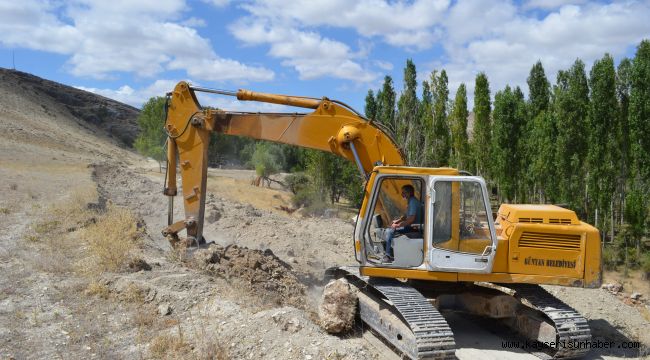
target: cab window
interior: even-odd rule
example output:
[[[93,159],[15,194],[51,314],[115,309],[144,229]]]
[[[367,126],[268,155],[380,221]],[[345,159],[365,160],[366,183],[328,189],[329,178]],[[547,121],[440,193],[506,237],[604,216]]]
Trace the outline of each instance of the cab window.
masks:
[[[473,254],[481,254],[492,242],[488,219],[488,214],[484,201],[482,188],[478,182],[466,181],[438,181],[434,182],[435,200],[433,207],[432,241],[434,247]]]
[[[419,266],[423,260],[423,248],[424,244],[423,225],[425,217],[423,202],[423,194],[424,182],[421,178],[390,177],[382,177],[379,183],[370,214],[369,223],[364,237],[366,242],[366,255],[369,260],[383,264],[402,267],[412,267]],[[395,219],[406,219],[410,213],[416,214],[412,225],[392,231],[391,225]],[[413,189],[413,197],[405,195],[404,187]]]

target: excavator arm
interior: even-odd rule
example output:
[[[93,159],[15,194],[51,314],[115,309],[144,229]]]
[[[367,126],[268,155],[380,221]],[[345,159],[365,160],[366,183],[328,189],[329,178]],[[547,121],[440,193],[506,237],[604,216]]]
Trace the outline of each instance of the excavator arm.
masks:
[[[162,233],[174,244],[179,241],[178,233],[185,228],[188,243],[201,242],[206,194],[207,168],[207,152],[211,132],[242,136],[325,151],[347,159],[355,163],[365,179],[376,165],[404,165],[404,157],[396,143],[380,125],[368,120],[341,102],[324,98],[320,99],[260,93],[244,90],[232,93],[196,88],[185,82],[179,82],[172,93],[168,105],[165,129],[168,135],[167,146],[167,158],[168,162],[164,194],[170,198],[168,226]],[[203,109],[197,99],[195,91],[206,91],[235,96],[240,100],[280,104],[304,108],[313,109],[312,113],[270,113],[234,112],[215,109]],[[181,172],[185,218],[177,222],[172,220],[173,198],[177,193],[176,174],[177,164]]]

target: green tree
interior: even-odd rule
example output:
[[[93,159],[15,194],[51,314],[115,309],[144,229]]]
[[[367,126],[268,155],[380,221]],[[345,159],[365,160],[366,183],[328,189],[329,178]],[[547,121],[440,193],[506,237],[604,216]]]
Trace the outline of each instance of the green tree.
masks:
[[[485,73],[481,72],[476,77],[475,82],[474,105],[473,109],[474,115],[473,137],[472,144],[473,152],[476,163],[476,174],[485,176],[489,175],[489,167],[491,159],[491,130],[492,126],[490,117],[491,109],[490,91],[488,79]]]
[[[553,201],[557,194],[557,178],[555,174],[555,164],[556,118],[553,113],[549,112],[550,96],[550,85],[545,74],[542,64],[539,60],[531,69],[527,82],[529,89],[528,113],[529,119],[526,133],[528,148],[526,152],[526,161],[529,165],[529,186],[532,186],[534,195],[538,196],[538,201],[544,202],[548,199]]]
[[[356,166],[347,160],[326,152],[315,150],[307,150],[307,173],[310,178],[312,185],[311,191],[315,193],[320,201],[328,201],[332,203],[339,202],[341,196],[346,196],[352,202],[358,202],[362,195],[361,180]]]
[[[647,223],[648,211],[648,204],[642,191],[637,187],[633,187],[626,197],[625,210],[625,218],[629,226],[630,232],[634,242],[637,253],[637,257],[641,255],[641,242],[643,235],[644,237]]]
[[[647,193],[650,182],[650,40],[643,40],[638,47],[636,54],[633,60],[631,80],[629,115],[630,134],[632,146],[632,154],[634,154],[635,175],[639,181],[639,185],[644,187],[644,192]]]
[[[616,84],[614,64],[612,57],[607,53],[602,59],[595,61],[590,73],[591,100],[590,104],[588,133],[589,145],[587,158],[588,166],[588,196],[591,207],[589,212],[595,217],[598,213],[599,219],[606,219],[605,213],[611,214],[613,206],[613,196],[616,184],[617,170],[615,165],[618,157],[616,146],[616,119],[618,115],[618,104],[616,96]],[[600,222],[596,221],[597,226],[606,223],[602,220]]]
[[[515,143],[516,154],[512,156],[516,159],[513,163],[516,168],[515,174],[517,191],[515,199],[519,202],[526,202],[528,192],[526,180],[527,164],[527,159],[526,152],[528,148],[526,141],[527,139],[525,135],[528,127],[528,115],[527,106],[523,92],[519,86],[517,86],[513,93],[517,103],[515,116],[519,124],[518,130],[513,132],[516,138]]]
[[[465,84],[461,84],[458,89],[456,94],[452,111],[450,116],[452,144],[452,164],[460,169],[464,169],[469,168],[469,160],[470,156],[467,129],[469,115],[467,105],[467,97]]]
[[[394,134],[396,134],[397,128],[395,122],[395,108],[396,94],[393,86],[393,82],[391,76],[385,76],[383,85],[381,91],[378,92],[377,97],[377,107],[378,121],[387,127]]]
[[[517,191],[521,170],[520,171],[521,162],[517,139],[520,137],[524,120],[522,116],[523,99],[523,95],[518,87],[514,92],[508,85],[504,90],[496,93],[495,98],[493,116],[492,145],[492,154],[493,178],[496,182],[499,190],[499,196],[508,201],[514,199]]]
[[[632,61],[627,58],[623,58],[620,62],[617,68],[616,75],[616,91],[619,107],[616,132],[617,138],[617,142],[616,146],[619,150],[619,156],[618,173],[615,196],[622,224],[625,213],[625,203],[628,181],[630,175],[631,163],[631,145],[630,141],[629,108],[631,84]]]
[[[445,70],[441,70],[439,78],[435,79],[435,71],[432,75],[432,84],[437,85],[433,90],[435,94],[434,96],[433,115],[432,161],[434,166],[445,166],[449,165],[450,147],[451,149],[450,138],[450,132],[447,115],[447,106],[449,93],[448,86],[448,78]]]
[[[419,137],[422,128],[419,116],[419,102],[416,92],[417,91],[416,68],[412,60],[408,58],[404,71],[404,87],[398,101],[398,111],[396,121],[396,132],[395,134],[397,143],[404,149],[407,163],[411,165],[418,165],[422,144]]]
[[[587,149],[586,133],[589,104],[589,90],[584,63],[578,58],[568,71],[558,71],[557,82],[553,89],[554,98],[553,109],[557,123],[556,160],[558,183],[558,196],[560,201],[578,212],[584,211],[585,187],[585,160]]]
[[[531,117],[533,118],[540,114],[540,113],[549,109],[550,97],[550,85],[545,74],[541,61],[538,61],[531,69],[527,82],[529,89],[529,100],[531,112]]]
[[[163,150],[163,147],[166,139],[166,135],[164,131],[166,98],[164,97],[152,97],[144,104],[137,120],[140,128],[140,133],[134,142],[134,146],[137,151],[158,161],[160,167],[166,155]]]
[[[432,166],[432,153],[430,150],[432,146],[433,128],[433,96],[429,82],[425,80],[422,84],[422,98],[418,116],[421,128],[420,133],[420,141],[422,145],[419,152],[421,154],[417,165],[426,166]]]
[[[378,107],[377,100],[372,89],[369,89],[367,95],[365,99],[365,105],[364,110],[366,118],[370,119],[371,120],[375,120],[377,119],[378,111]]]
[[[250,160],[256,171],[257,175],[265,179],[269,178],[270,176],[279,172],[283,169],[285,162],[284,154],[280,145],[265,141],[258,141],[255,146],[255,150]]]

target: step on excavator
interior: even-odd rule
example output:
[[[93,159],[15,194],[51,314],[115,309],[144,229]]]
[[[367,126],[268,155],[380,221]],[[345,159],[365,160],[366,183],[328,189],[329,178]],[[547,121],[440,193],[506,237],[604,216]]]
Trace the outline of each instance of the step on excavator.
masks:
[[[345,279],[358,289],[358,310],[361,320],[403,356],[413,359],[443,359],[455,357],[454,334],[440,311],[453,310],[498,320],[529,341],[535,353],[547,358],[578,358],[589,351],[591,336],[586,318],[539,286],[544,284],[589,288],[599,287],[601,283],[601,240],[597,229],[579,220],[573,211],[552,205],[501,204],[495,216],[492,212],[485,179],[450,168],[407,167],[399,146],[381,124],[366,118],[342,102],[329,99],[279,95],[240,90],[232,92],[196,87],[181,81],[168,96],[165,129],[167,133],[167,170],[164,192],[169,198],[168,226],[162,231],[173,246],[202,244],[206,194],[208,146],[211,132],[266,140],[329,152],[353,162],[364,180],[365,191],[351,243],[358,265],[333,268],[326,275]],[[197,91],[235,97],[239,100],[279,104],[308,109],[305,113],[273,113],[228,111],[201,107],[197,99]],[[173,200],[177,193],[177,167],[180,171],[185,217],[175,223],[172,218]]]

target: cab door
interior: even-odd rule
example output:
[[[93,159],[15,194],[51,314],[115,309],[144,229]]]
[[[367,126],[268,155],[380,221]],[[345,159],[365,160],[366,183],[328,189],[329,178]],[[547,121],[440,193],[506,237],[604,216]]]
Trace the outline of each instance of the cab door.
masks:
[[[427,206],[427,241],[429,252],[427,267],[433,271],[485,273],[491,273],[496,252],[497,240],[485,181],[481,177],[458,176],[431,176],[428,181],[427,188],[430,196]]]

